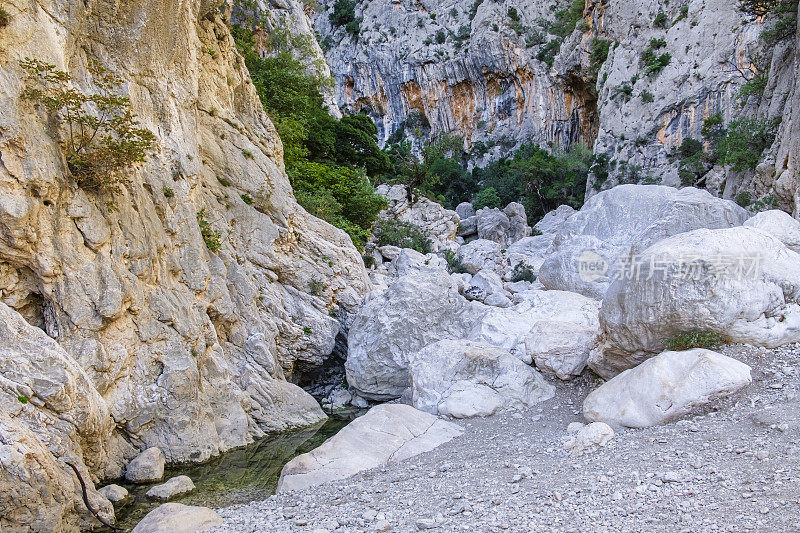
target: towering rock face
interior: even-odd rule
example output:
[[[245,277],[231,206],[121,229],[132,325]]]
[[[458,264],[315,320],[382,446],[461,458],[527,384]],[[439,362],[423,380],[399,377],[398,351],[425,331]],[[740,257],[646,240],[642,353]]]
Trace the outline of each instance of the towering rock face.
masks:
[[[783,118],[776,141],[774,159],[759,167],[755,181],[756,190],[766,193],[774,191],[779,206],[791,212],[795,218],[800,218],[800,91],[797,83],[800,78],[800,25],[797,34],[780,54],[774,53],[770,79],[767,88],[767,95],[786,95],[785,105],[774,105],[769,110],[770,114],[782,114]],[[778,98],[772,97],[764,104],[767,105]]]
[[[542,45],[531,44],[541,39],[540,19],[553,19],[553,6],[538,2],[527,3],[462,0],[446,3],[429,0],[377,0],[358,4],[355,15],[362,19],[357,43],[342,27],[333,27],[329,18],[333,2],[316,19],[315,27],[329,46],[326,56],[336,79],[336,93],[339,104],[345,112],[366,112],[376,121],[383,140],[402,127],[409,135],[453,133],[463,137],[469,147],[480,140],[490,146],[489,155],[505,154],[523,141],[544,143],[551,141],[563,146],[579,141],[591,146],[597,130],[595,98],[583,80],[574,76],[563,76],[535,58]]]
[[[314,422],[325,416],[311,397],[287,381],[297,371],[320,363],[333,347],[340,324],[332,317],[354,311],[369,284],[359,255],[345,233],[307,214],[295,201],[283,168],[281,142],[261,105],[214,0],[158,0],[139,2],[49,0],[5,5],[12,21],[0,33],[0,300],[56,340],[83,369],[107,408],[117,433],[129,449],[158,446],[170,461],[201,460],[271,431]],[[59,122],[19,97],[25,85],[20,59],[37,58],[71,74],[73,88],[84,93],[97,92],[86,63],[94,59],[121,77],[141,125],[156,134],[155,150],[140,168],[126,171],[126,183],[117,190],[85,191],[70,177],[59,143],[65,132]],[[199,213],[221,237],[222,247],[214,253],[206,247],[198,222]],[[101,466],[88,465],[94,476],[107,475]]]

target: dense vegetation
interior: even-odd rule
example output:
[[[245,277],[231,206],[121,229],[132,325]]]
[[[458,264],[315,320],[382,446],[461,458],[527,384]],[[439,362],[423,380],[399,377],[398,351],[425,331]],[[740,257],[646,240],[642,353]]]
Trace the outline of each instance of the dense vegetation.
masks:
[[[305,67],[287,51],[280,51],[272,57],[263,58],[256,52],[252,31],[236,26],[233,33],[238,47],[242,53],[262,103],[276,126],[284,147],[284,158],[288,174],[299,203],[311,213],[346,231],[359,249],[363,249],[378,212],[385,207],[385,201],[375,193],[371,180],[379,179],[392,168],[388,155],[377,146],[377,129],[373,121],[364,115],[347,116],[339,120],[330,115],[320,94],[328,81],[307,75]]]
[[[696,139],[686,138],[680,147],[678,153],[680,159],[679,174],[683,185],[692,186],[702,185],[703,176],[717,163],[737,172],[756,169],[764,151],[772,145],[777,132],[778,120],[763,120],[744,117],[733,121],[725,128],[721,114],[715,114],[706,119],[701,133],[708,146],[708,151],[702,142]]]
[[[478,193],[478,199],[489,205],[495,194],[499,200],[492,202],[498,206],[504,206],[513,201],[520,201],[525,207],[530,222],[536,222],[549,211],[565,204],[578,208],[583,204],[587,180],[593,160],[592,152],[581,145],[575,145],[568,151],[556,149],[551,153],[537,145],[524,145],[509,159],[501,159],[488,165],[483,169],[475,168],[474,179],[481,184],[482,191]]]

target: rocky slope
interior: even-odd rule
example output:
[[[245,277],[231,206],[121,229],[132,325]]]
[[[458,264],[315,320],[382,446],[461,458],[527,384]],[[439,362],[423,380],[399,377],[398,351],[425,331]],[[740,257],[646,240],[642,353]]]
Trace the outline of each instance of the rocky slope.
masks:
[[[25,375],[3,375],[0,392],[4,404],[0,446],[13,465],[33,462],[60,472],[68,468],[54,459],[70,456],[90,481],[121,474],[122,466],[137,450],[155,445],[172,461],[200,461],[271,431],[311,423],[325,416],[311,397],[287,380],[320,363],[333,348],[341,317],[354,310],[369,285],[360,256],[345,233],[313,217],[297,205],[283,169],[281,143],[259,100],[214,0],[121,3],[46,0],[41,2],[5,4],[11,23],[0,30],[0,297],[10,321],[24,319],[56,340],[64,363],[44,366],[44,382],[60,382],[66,365],[81,379],[83,394],[95,404],[92,424],[74,421],[70,447],[57,445],[48,437],[46,392],[27,385]],[[26,82],[18,61],[26,57],[42,60],[72,74],[71,86],[83,94],[97,90],[86,64],[94,59],[119,76],[142,125],[156,135],[155,150],[140,167],[126,172],[126,183],[117,190],[85,191],[70,177],[59,143],[65,131],[43,110],[20,98]],[[37,513],[2,514],[0,528],[46,523],[55,531],[66,530],[84,510],[76,482],[67,469],[68,482],[50,484],[54,499],[72,504],[38,506]],[[0,361],[15,368],[47,348],[25,332],[32,345],[24,354],[9,348],[0,351]],[[198,222],[198,212],[221,235],[222,247],[215,253],[206,247]],[[4,481],[13,491],[25,477],[12,472]],[[86,444],[103,440],[101,448]]]

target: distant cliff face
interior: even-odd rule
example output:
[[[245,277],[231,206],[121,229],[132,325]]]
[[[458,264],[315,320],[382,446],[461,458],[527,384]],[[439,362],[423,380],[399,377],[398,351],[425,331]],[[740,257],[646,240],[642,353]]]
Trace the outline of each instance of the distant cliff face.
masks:
[[[472,153],[477,162],[509,153],[523,142],[554,143],[564,148],[577,141],[588,145],[609,161],[609,178],[596,189],[631,180],[679,185],[677,149],[686,138],[702,139],[701,130],[707,117],[721,112],[725,122],[758,111],[762,117],[780,117],[793,86],[795,43],[783,44],[768,53],[772,76],[764,96],[741,105],[737,100],[740,89],[752,75],[763,24],[748,19],[734,2],[722,0],[689,0],[670,2],[655,0],[599,0],[522,3],[511,1],[457,1],[449,3],[403,0],[358,2],[353,13],[359,27],[357,41],[352,28],[331,24],[334,2],[328,0],[316,16],[315,27],[336,81],[336,99],[344,112],[366,112],[377,122],[383,141],[399,130],[428,139],[447,132],[463,136],[467,149],[480,145],[480,153]],[[707,181],[712,191],[730,198],[745,187],[763,195],[773,191],[776,175],[734,175],[718,167]],[[657,57],[669,54],[662,68],[650,69],[646,56],[649,50]],[[782,208],[790,208],[792,193],[775,191]],[[572,6],[579,19],[565,24],[563,12]],[[608,42],[607,59],[602,52],[602,41]]]
[[[51,1],[6,5],[11,21],[0,33],[0,300],[52,337],[76,360],[106,403],[120,446],[108,470],[96,467],[93,476],[118,475],[122,450],[157,445],[171,461],[199,460],[251,441],[265,432],[310,423],[324,417],[314,399],[287,381],[298,368],[316,366],[333,348],[339,325],[336,317],[356,309],[368,285],[361,258],[345,233],[307,214],[295,201],[283,168],[281,142],[263,110],[214,0],[133,2]],[[35,57],[71,74],[78,92],[96,91],[86,63],[95,59],[122,78],[140,122],[156,135],[155,150],[138,169],[126,171],[126,184],[117,191],[86,192],[69,175],[59,143],[65,132],[58,122],[20,97],[25,82],[19,59]],[[199,212],[221,239],[221,248],[213,253],[205,244],[198,221]],[[5,383],[0,392],[15,394]]]
[[[563,75],[535,58],[541,46],[527,45],[541,38],[540,19],[552,18],[552,7],[543,3],[477,2],[463,0],[454,2],[377,0],[358,4],[355,15],[362,19],[357,43],[343,27],[332,26],[329,17],[332,7],[317,16],[315,26],[328,48],[326,56],[336,80],[336,94],[340,107],[347,112],[366,112],[377,122],[383,141],[402,127],[411,136],[417,131],[427,138],[450,132],[462,136],[469,148],[479,141],[489,144],[488,151],[495,156],[507,152],[522,142],[555,143],[565,147],[576,141],[592,146],[597,132],[596,101],[582,79]]]

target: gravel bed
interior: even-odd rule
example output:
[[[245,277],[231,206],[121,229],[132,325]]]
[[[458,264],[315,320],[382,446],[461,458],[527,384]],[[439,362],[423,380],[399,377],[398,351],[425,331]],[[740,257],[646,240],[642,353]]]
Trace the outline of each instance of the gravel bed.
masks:
[[[303,491],[272,496],[266,500],[217,510],[226,522],[217,532],[305,531],[309,532],[414,531],[429,529],[441,531],[673,531],[698,532],[741,531],[800,531],[800,369],[800,344],[772,350],[744,345],[722,347],[721,352],[751,365],[753,383],[743,391],[690,418],[666,426],[620,431],[608,445],[574,458],[563,448],[568,423],[581,421],[581,401],[599,382],[587,374],[569,383],[556,382],[556,397],[531,409],[487,418],[456,422],[465,428],[465,434],[433,451],[395,465],[363,472],[353,477]]]

